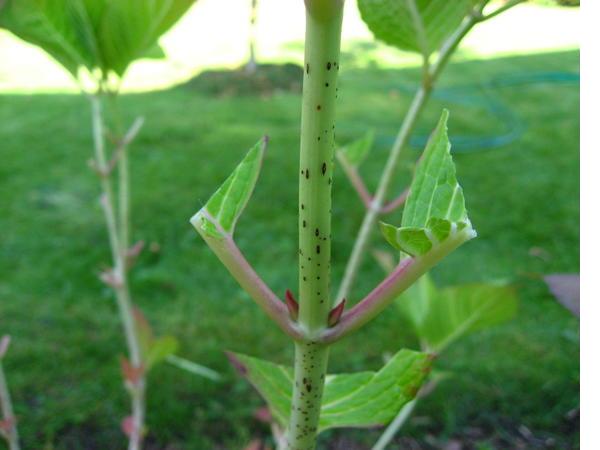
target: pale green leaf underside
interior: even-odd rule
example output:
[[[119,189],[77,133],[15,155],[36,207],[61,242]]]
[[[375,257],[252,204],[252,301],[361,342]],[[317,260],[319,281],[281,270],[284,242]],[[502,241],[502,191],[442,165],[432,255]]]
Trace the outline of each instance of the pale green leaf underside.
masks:
[[[122,77],[128,66],[135,60],[149,55],[158,55],[156,46],[158,38],[172,26],[187,10],[193,4],[194,0],[30,0],[5,0],[5,5],[0,11],[0,27],[7,29],[22,39],[43,49],[75,76],[80,67],[85,67],[90,70],[99,69],[105,74],[113,72]]]
[[[397,299],[396,303],[402,314],[409,320],[419,337],[430,350],[438,352],[457,339],[466,334],[498,324],[511,319],[516,313],[518,302],[514,289],[510,285],[495,283],[475,283],[445,288],[440,290],[436,289],[428,275],[426,275]]]
[[[351,427],[367,427],[384,425],[391,421],[402,407],[414,397],[429,371],[431,363],[430,357],[426,354],[402,349],[378,372],[363,372],[351,374],[328,375],[326,379],[319,425],[319,432],[330,428]],[[291,405],[293,374],[292,368],[278,365],[244,355],[235,354],[235,363],[268,403],[271,413],[282,426],[287,427]]]
[[[418,165],[408,195],[402,218],[402,226],[398,228],[381,222],[381,228],[384,236],[392,246],[411,255],[423,255],[453,235],[471,227],[467,214],[463,192],[457,181],[455,168],[450,152],[450,145],[447,132],[448,111],[444,110],[437,126],[429,140]]]
[[[349,163],[354,166],[359,166],[368,155],[372,147],[375,135],[374,131],[370,130],[361,138],[345,146],[340,148],[340,150],[346,158]]]
[[[459,25],[469,12],[475,0],[359,0],[358,4],[362,18],[366,23],[376,38],[403,50],[417,52],[427,56],[438,50],[442,43]]]
[[[257,181],[266,149],[267,139],[263,138],[253,147],[249,151],[232,173],[212,196],[201,210],[191,219],[192,224],[200,231],[214,237],[221,237],[225,233],[233,235],[236,222],[243,211],[253,191]]]

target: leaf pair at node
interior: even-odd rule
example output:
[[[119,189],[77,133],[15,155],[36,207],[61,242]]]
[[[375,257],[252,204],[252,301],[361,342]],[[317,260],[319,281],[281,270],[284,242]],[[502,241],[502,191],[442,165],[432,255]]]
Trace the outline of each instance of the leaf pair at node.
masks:
[[[400,229],[384,224],[384,233],[394,247],[413,255],[424,255],[439,247],[440,251],[421,265],[424,272],[459,245],[475,236],[466,212],[462,190],[458,184],[451,156],[446,127],[448,112],[444,111],[439,123],[430,140],[415,173]],[[426,354],[402,350],[380,371],[328,377],[326,381],[319,430],[337,427],[382,425],[390,421],[407,402],[414,398],[429,369],[430,359]],[[266,285],[255,286],[247,280],[258,280],[237,250],[230,246],[236,224],[255,187],[266,148],[266,138],[255,145],[200,211],[191,219],[192,223],[225,264],[233,268],[232,272],[243,286],[250,286],[253,298],[270,297],[267,309],[276,317],[281,307],[293,318],[297,311],[297,304],[289,292],[287,296],[288,307],[273,298]],[[236,364],[265,398],[276,418],[283,426],[287,425],[291,403],[293,373],[291,369],[242,355],[236,355]],[[354,165],[364,158],[373,138],[368,135],[363,142],[347,154]]]
[[[431,355],[407,350],[402,350],[395,354],[378,372],[364,372],[326,376],[318,430],[320,432],[332,428],[381,426],[391,421],[402,407],[415,397],[422,383],[429,373],[432,361]],[[232,363],[256,388],[267,403],[275,419],[284,429],[288,425],[292,400],[293,382],[293,368],[238,354],[229,354]]]

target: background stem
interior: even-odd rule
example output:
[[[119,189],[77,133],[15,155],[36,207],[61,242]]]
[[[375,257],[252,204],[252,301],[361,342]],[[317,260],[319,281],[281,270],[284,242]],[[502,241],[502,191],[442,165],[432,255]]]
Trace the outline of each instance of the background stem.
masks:
[[[371,450],[384,450],[412,413],[418,401],[418,398],[416,398],[404,405],[398,414],[385,430]]]
[[[435,83],[452,55],[462,40],[480,19],[477,14],[470,14],[459,27],[446,41],[442,46],[436,61],[423,76],[421,85],[414,97],[388,157],[373,200],[372,206],[365,215],[355,242],[340,285],[336,299],[336,304],[348,297],[368,245],[374,225],[379,216],[387,195],[392,179],[397,167],[401,153],[408,141],[433,88]]]
[[[327,327],[328,314],[331,308],[330,293],[331,213],[331,187],[334,149],[335,117],[335,105],[339,64],[343,2],[332,0],[316,0],[307,6],[301,137],[299,199],[299,324],[310,336]],[[328,347],[311,342],[297,342],[295,350],[295,377],[290,424],[287,436],[288,450],[310,450],[315,448],[323,388],[328,358]]]
[[[11,424],[10,429],[6,431],[6,438],[10,450],[20,450],[16,420],[12,406],[12,403],[6,380],[2,364],[0,360],[0,405],[4,420]]]
[[[372,203],[372,207],[368,209],[362,223],[341,283],[337,295],[336,304],[348,297],[370,238],[374,226],[384,202],[402,150],[406,144],[429,95],[430,89],[423,84],[417,92],[410,106],[409,110],[397,136],[387,161]]]
[[[133,366],[141,367],[143,363],[141,348],[136,332],[131,300],[128,285],[128,277],[125,257],[126,251],[123,234],[119,227],[125,216],[121,216],[121,220],[117,223],[112,187],[110,182],[104,140],[104,125],[100,93],[91,97],[92,113],[92,124],[96,162],[101,174],[100,179],[102,194],[101,202],[105,217],[114,267],[114,275],[117,281],[113,287],[115,292],[118,307],[127,343],[130,361]],[[130,438],[128,450],[139,450],[142,445],[145,415],[145,379],[143,375],[131,392],[133,428]],[[119,170],[126,170],[126,165],[122,167],[119,161]],[[121,184],[118,192],[123,193]],[[119,184],[123,181],[119,176]],[[121,159],[126,152],[124,150]]]

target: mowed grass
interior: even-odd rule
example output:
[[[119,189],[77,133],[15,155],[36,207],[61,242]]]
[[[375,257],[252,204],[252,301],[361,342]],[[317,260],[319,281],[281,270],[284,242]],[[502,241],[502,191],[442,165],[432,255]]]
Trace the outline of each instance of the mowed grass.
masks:
[[[219,370],[224,376],[219,384],[164,365],[150,375],[148,409],[149,449],[239,449],[253,437],[267,436],[270,431],[251,416],[261,402],[254,390],[231,370],[222,351],[229,349],[290,364],[293,347],[234,283],[187,221],[262,134],[270,134],[271,143],[257,189],[237,228],[237,241],[263,278],[279,293],[297,286],[297,192],[300,98],[297,94],[276,93],[271,96],[215,97],[183,85],[168,91],[123,96],[121,104],[127,120],[144,114],[147,123],[131,151],[134,237],[154,244],[154,252],[146,251],[131,274],[134,297],[159,334],[172,334],[180,340],[180,355]],[[479,89],[480,82],[550,72],[578,73],[578,53],[568,52],[452,64],[441,81],[442,87],[467,84],[480,101],[503,101],[524,129],[515,141],[497,148],[454,155],[471,218],[480,236],[435,268],[433,276],[440,285],[502,278],[516,281],[521,303],[518,317],[510,323],[464,338],[437,360],[438,369],[453,373],[418,409],[404,433],[428,449],[447,439],[468,437],[482,448],[511,448],[530,431],[529,446],[569,448],[578,447],[578,423],[566,416],[579,405],[579,322],[554,301],[538,274],[579,271],[578,84],[536,82]],[[98,182],[85,164],[91,156],[89,104],[80,95],[0,95],[0,332],[13,335],[13,344],[5,363],[25,449],[117,449],[125,446],[119,423],[128,412],[128,398],[122,386],[118,358],[125,348],[112,294],[96,276],[110,261],[98,198]],[[404,89],[418,80],[418,70],[355,69],[342,65],[337,139],[343,143],[374,127],[378,133],[374,150],[363,171],[372,189],[411,96]],[[384,354],[417,344],[393,307],[371,324],[333,349],[331,371],[377,369]],[[477,137],[506,133],[508,124],[480,104],[457,104],[433,97],[416,132],[424,136],[433,127],[442,107],[451,109],[450,135]],[[333,238],[333,285],[340,279],[364,210],[339,169],[334,181]],[[350,301],[355,302],[384,276],[369,256]],[[412,149],[405,153],[394,188],[402,190],[418,153]],[[377,430],[347,432],[352,439],[367,445],[377,439]],[[374,236],[373,247],[387,248],[381,237]],[[345,431],[323,436],[330,442]],[[399,212],[385,220],[399,221]]]

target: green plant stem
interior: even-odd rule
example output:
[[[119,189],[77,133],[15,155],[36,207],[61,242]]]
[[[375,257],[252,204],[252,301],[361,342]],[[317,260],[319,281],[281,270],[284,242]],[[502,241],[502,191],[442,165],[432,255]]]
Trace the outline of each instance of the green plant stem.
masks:
[[[10,423],[10,427],[6,432],[6,439],[10,450],[20,450],[18,433],[16,425],[16,420],[12,406],[12,403],[6,380],[1,360],[0,363],[0,405],[5,423]]]
[[[335,105],[339,64],[343,3],[338,0],[307,0],[305,58],[301,134],[299,200],[299,324],[309,337],[326,328],[331,307],[330,293],[331,213],[331,189],[334,147],[335,117]],[[287,433],[287,450],[310,450],[315,448],[322,396],[329,352],[328,347],[312,342],[299,342],[295,343],[294,385],[290,423]]]
[[[129,236],[130,222],[129,213],[130,209],[129,205],[130,199],[128,156],[127,148],[124,148],[118,160],[119,184],[119,213],[120,243],[121,249],[125,256],[129,246]]]
[[[92,114],[92,124],[96,162],[96,166],[99,170],[102,193],[101,204],[104,212],[114,266],[113,270],[114,282],[112,286],[115,292],[118,307],[127,343],[130,361],[134,367],[141,367],[143,363],[141,347],[136,332],[131,300],[128,285],[128,279],[126,263],[126,248],[121,240],[114,204],[114,197],[109,177],[110,171],[108,166],[104,142],[104,127],[100,94],[91,96]],[[137,450],[141,449],[143,438],[145,407],[145,378],[143,375],[137,384],[131,390],[133,430],[129,438],[129,450]]]
[[[398,414],[385,430],[372,448],[371,450],[384,450],[407,420],[412,413],[418,402],[418,397],[404,405]]]
[[[256,272],[236,245],[233,237],[222,228],[218,222],[207,212],[202,210],[193,217],[191,221],[203,238],[231,275],[250,296],[263,311],[287,334],[295,340],[302,340],[304,335],[296,323],[292,322],[287,309],[282,302]],[[221,234],[222,238],[216,238],[204,232],[202,228],[202,218],[211,221]]]
[[[406,145],[436,82],[450,58],[462,40],[468,33],[481,19],[481,15],[473,13],[469,15],[458,28],[445,42],[442,46],[436,61],[423,76],[422,83],[415,95],[393,145],[387,160],[374,197],[362,223],[343,276],[336,299],[336,304],[347,298],[354,282],[372,233],[373,227],[382,212],[389,188],[397,167],[401,153]]]

